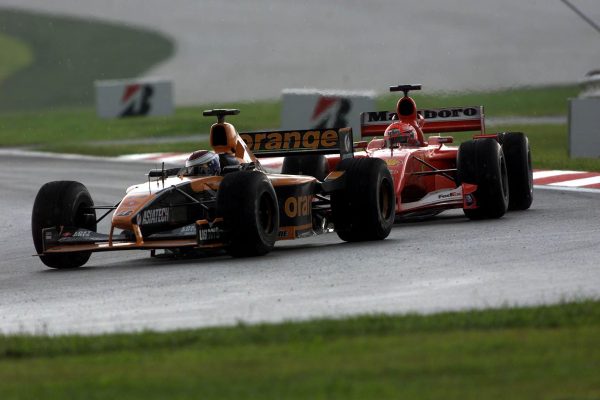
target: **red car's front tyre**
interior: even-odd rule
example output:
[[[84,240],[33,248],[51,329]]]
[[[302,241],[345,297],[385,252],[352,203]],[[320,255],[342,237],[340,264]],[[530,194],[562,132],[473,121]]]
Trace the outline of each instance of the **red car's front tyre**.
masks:
[[[502,144],[503,151],[506,159],[509,187],[509,210],[525,210],[531,207],[533,199],[533,173],[531,157],[531,152],[527,136],[520,132],[508,132],[503,134]]]
[[[475,220],[487,218],[500,218],[507,212],[509,197],[509,190],[508,177],[505,158],[500,144],[494,139],[484,138],[464,142],[459,146],[457,164],[458,175],[460,183],[469,183],[478,185],[475,194],[479,208],[474,209],[465,209],[464,212],[467,217]]]

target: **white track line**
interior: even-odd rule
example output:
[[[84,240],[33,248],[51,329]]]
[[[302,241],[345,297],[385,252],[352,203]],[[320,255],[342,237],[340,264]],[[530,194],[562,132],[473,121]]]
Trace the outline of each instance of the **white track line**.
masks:
[[[591,177],[579,179],[570,180],[561,182],[557,182],[549,184],[551,186],[575,187],[587,186],[588,185],[596,184],[600,183],[600,176],[594,176],[596,177]]]
[[[539,190],[550,190],[567,192],[588,193],[600,194],[600,189],[590,188],[574,187],[556,186],[538,185],[534,185],[534,189]]]
[[[145,160],[152,159],[157,157],[161,157],[164,153],[144,153],[140,154],[135,154],[123,155],[116,157],[122,160],[134,160],[132,161]]]
[[[551,170],[549,171],[534,171],[533,174],[533,178],[534,180],[539,179],[557,176],[573,174],[582,174],[587,172],[581,171],[565,171],[555,170]]]
[[[186,161],[189,156],[189,154],[181,154],[183,155],[179,155],[162,158],[156,161],[158,161],[167,163],[178,164],[182,164]]]

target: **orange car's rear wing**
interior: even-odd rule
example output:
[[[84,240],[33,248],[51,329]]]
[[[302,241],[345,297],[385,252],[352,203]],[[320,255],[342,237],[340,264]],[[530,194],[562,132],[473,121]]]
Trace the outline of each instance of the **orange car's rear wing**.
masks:
[[[246,144],[248,148],[257,158],[266,157],[275,157],[291,155],[312,154],[340,154],[343,160],[345,158],[353,157],[353,141],[351,128],[341,128],[337,129],[320,129],[304,130],[282,131],[266,131],[241,133],[239,134]]]
[[[485,133],[484,115],[483,106],[475,106],[471,107],[463,107],[428,109],[421,109],[416,112],[425,119],[422,128],[423,133],[438,133],[468,131],[479,131]],[[363,112],[361,115],[361,136],[376,136],[383,135],[384,131],[390,124],[398,119],[397,115],[395,111],[379,111],[377,112]]]

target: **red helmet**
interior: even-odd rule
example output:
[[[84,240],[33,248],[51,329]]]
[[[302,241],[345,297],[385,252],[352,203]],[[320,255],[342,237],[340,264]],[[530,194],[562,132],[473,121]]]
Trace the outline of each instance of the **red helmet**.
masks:
[[[390,147],[396,147],[404,145],[411,146],[416,146],[420,145],[417,133],[414,127],[409,124],[404,123],[400,122],[395,122],[387,127],[384,133],[384,137]]]
[[[211,151],[205,150],[199,150],[192,153],[185,162],[185,170],[184,175],[220,175],[220,164],[218,155]]]

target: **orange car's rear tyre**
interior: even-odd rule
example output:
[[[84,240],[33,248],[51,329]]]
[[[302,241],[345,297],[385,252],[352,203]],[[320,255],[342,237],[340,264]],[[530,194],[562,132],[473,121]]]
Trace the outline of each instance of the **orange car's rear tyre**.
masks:
[[[324,155],[306,155],[302,156],[287,156],[284,158],[281,174],[304,175],[312,176],[321,181],[323,181],[330,171],[327,159]]]
[[[70,181],[54,181],[45,184],[40,189],[34,202],[31,221],[32,235],[35,248],[42,262],[49,267],[58,269],[75,268],[82,266],[89,260],[91,252],[79,252],[56,254],[43,254],[43,246],[42,229],[61,226],[83,228],[93,231],[97,230],[95,211],[91,208],[94,204],[88,191],[84,185],[78,182]]]
[[[227,174],[220,184],[217,196],[217,212],[223,219],[224,226],[228,234],[228,242],[227,249],[228,253],[235,257],[243,257],[263,255],[271,251],[277,239],[279,228],[279,212],[276,194],[270,181],[264,173],[257,171],[240,171]]]
[[[379,240],[386,238],[390,232],[395,218],[395,195],[392,177],[384,161],[380,159],[371,158],[343,159],[338,165],[337,170],[345,172],[345,188],[331,194],[332,219],[338,236],[343,240],[352,242],[356,241]]]
[[[501,218],[506,212],[508,207],[509,191],[508,177],[505,158],[501,146],[496,140],[489,138],[465,141],[461,144],[458,151],[457,165],[459,181],[465,183],[469,183],[478,185],[475,195],[478,205],[478,209],[465,209],[464,212],[467,217],[474,220],[488,218]]]
[[[509,210],[525,210],[531,207],[533,199],[533,174],[531,156],[531,152],[527,136],[520,132],[508,132],[503,135],[502,142],[502,146],[506,161],[508,175],[509,189]]]

